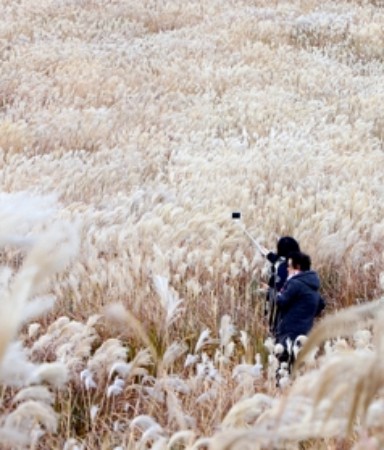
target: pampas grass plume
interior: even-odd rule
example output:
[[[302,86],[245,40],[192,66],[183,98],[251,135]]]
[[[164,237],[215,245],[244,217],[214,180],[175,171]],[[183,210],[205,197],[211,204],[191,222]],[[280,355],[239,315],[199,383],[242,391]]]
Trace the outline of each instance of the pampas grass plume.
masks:
[[[157,275],[153,277],[155,288],[159,296],[162,305],[166,313],[166,326],[168,326],[174,322],[182,312],[181,306],[184,300],[179,299],[177,294],[171,291],[167,278]]]
[[[3,445],[8,446],[12,448],[22,448],[27,447],[31,443],[31,439],[27,429],[20,429],[16,427],[12,426],[11,427],[9,423],[4,426],[0,428],[0,441]]]
[[[227,428],[243,426],[254,423],[258,417],[267,407],[272,407],[274,400],[269,396],[264,394],[258,393],[251,398],[242,400],[233,406],[227,414],[222,423],[222,427]]]
[[[43,402],[32,400],[28,400],[18,405],[16,409],[6,417],[5,422],[6,427],[23,429],[31,431],[37,422],[42,425],[48,432],[52,433],[56,432],[58,416],[50,406]]]
[[[182,441],[187,447],[192,445],[192,444],[195,439],[195,432],[191,430],[181,430],[181,431],[174,433],[170,438],[167,445],[167,449],[172,449],[178,442]]]
[[[45,363],[38,365],[32,373],[29,379],[30,383],[41,383],[45,382],[56,388],[61,389],[67,383],[68,379],[68,371],[66,365],[58,362],[53,363]]]
[[[32,386],[23,389],[18,392],[12,400],[13,403],[17,403],[24,402],[28,400],[32,400],[49,404],[53,404],[54,400],[54,396],[52,392],[48,390],[45,386]]]
[[[221,319],[221,321],[219,333],[221,346],[224,348],[228,345],[229,345],[231,339],[235,333],[235,328],[231,321],[231,317],[228,315],[224,315]]]
[[[42,316],[46,313],[51,310],[54,305],[56,299],[52,296],[41,296],[43,297],[36,298],[27,302],[24,307],[22,314],[22,318],[21,319],[22,323],[26,323],[32,320]]]
[[[154,426],[158,425],[158,424],[154,418],[148,415],[139,415],[134,418],[130,423],[130,428],[132,428],[136,427],[143,431],[144,431]]]
[[[211,332],[210,331],[209,329],[206,329],[201,332],[199,337],[196,343],[194,351],[195,354],[199,352],[203,346],[208,340]]]
[[[164,353],[162,362],[164,369],[168,369],[174,362],[184,354],[185,354],[188,349],[187,345],[183,343],[177,342],[173,342],[166,350]]]

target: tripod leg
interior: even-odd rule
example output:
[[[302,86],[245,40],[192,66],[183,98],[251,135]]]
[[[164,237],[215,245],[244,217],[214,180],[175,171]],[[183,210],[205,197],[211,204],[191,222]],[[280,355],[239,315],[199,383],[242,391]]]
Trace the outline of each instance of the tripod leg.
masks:
[[[276,302],[276,293],[274,289],[273,289],[270,296],[269,303],[269,309],[270,307],[269,314],[269,327],[272,334],[274,335],[276,330],[277,309]]]

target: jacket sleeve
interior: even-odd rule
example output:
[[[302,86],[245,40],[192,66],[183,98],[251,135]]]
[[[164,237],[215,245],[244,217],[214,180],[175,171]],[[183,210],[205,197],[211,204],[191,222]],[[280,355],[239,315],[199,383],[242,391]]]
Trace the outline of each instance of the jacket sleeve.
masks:
[[[283,288],[281,292],[277,295],[277,303],[278,307],[283,308],[283,309],[290,305],[295,299],[297,295],[297,286],[294,280],[289,280]]]
[[[285,260],[278,266],[277,271],[276,284],[276,288],[278,292],[283,288],[288,276],[287,264]]]

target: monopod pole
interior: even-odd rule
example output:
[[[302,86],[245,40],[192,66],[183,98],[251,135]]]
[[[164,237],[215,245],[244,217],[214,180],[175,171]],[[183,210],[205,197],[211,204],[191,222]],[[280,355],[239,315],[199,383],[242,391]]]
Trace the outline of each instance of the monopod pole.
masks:
[[[244,225],[237,222],[242,230],[249,238],[256,247],[261,254],[262,256],[266,257],[268,253],[268,250],[257,242],[247,230]],[[232,219],[237,221],[241,219],[241,213],[239,212],[233,212],[232,215]]]

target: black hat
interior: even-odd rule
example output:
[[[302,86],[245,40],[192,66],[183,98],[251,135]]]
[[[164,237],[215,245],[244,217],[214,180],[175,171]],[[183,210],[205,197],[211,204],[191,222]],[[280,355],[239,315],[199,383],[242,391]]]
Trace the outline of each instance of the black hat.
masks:
[[[298,243],[294,238],[289,236],[285,236],[280,238],[277,244],[277,252],[278,256],[287,258],[290,253],[295,252],[299,252],[300,248]]]

